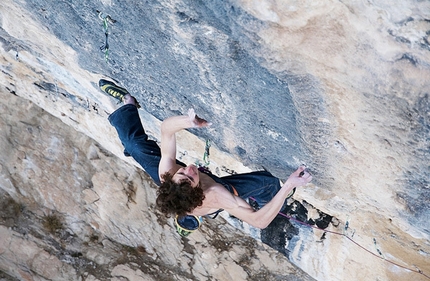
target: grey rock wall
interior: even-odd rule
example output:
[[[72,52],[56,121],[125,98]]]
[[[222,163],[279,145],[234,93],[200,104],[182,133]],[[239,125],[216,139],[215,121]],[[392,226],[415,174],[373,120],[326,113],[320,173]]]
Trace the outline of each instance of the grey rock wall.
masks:
[[[300,141],[298,130],[297,115],[287,83],[299,78],[280,79],[258,63],[258,59],[250,54],[249,49],[259,49],[257,32],[267,24],[250,15],[236,4],[228,2],[206,1],[171,2],[167,1],[142,3],[126,1],[104,5],[100,2],[72,1],[53,6],[45,1],[26,1],[26,8],[46,24],[53,34],[77,51],[79,64],[85,69],[114,78],[136,95],[148,112],[161,120],[171,115],[185,112],[192,106],[215,125],[211,131],[194,132],[202,137],[211,139],[220,149],[234,154],[246,164],[264,165],[284,178],[286,169],[290,171],[299,164],[310,161],[309,153],[302,155],[307,150]],[[108,62],[104,63],[104,54],[99,48],[105,41],[104,31],[97,11],[102,12],[101,17],[108,15],[116,22],[108,25],[108,35],[109,51]],[[296,156],[298,160],[293,160],[291,156]]]

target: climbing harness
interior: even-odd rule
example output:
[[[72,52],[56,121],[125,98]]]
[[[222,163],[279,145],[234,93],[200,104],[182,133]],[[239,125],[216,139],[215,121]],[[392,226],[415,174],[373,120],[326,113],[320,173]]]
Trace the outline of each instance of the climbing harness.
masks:
[[[105,53],[104,54],[104,55],[106,62],[108,62],[109,54],[109,48],[108,37],[109,33],[108,28],[109,23],[113,23],[112,24],[116,22],[116,20],[112,19],[110,15],[103,16],[103,12],[98,11],[98,15],[99,19],[103,21],[103,26],[105,34],[105,43],[100,46],[100,50]]]

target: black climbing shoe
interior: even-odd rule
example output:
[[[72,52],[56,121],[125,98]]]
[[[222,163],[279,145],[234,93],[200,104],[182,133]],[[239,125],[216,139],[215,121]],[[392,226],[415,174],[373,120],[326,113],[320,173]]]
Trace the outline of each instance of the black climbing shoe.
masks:
[[[111,96],[117,99],[121,102],[125,101],[124,100],[124,96],[128,94],[130,94],[126,89],[118,86],[112,82],[107,80],[101,79],[99,81],[99,86],[102,91]],[[137,109],[141,107],[137,100],[133,97],[135,101]]]

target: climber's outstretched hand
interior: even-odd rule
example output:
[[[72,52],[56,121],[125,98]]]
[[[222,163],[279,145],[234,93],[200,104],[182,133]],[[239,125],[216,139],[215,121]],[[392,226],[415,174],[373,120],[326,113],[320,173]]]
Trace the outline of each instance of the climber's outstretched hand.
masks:
[[[191,127],[193,128],[202,127],[206,127],[211,125],[211,123],[210,123],[204,119],[197,116],[193,108],[188,110],[188,115],[189,119],[191,122]]]
[[[312,179],[312,175],[307,171],[305,166],[300,166],[297,170],[290,175],[285,184],[289,183],[290,184],[295,187],[299,187],[305,185],[311,181]]]

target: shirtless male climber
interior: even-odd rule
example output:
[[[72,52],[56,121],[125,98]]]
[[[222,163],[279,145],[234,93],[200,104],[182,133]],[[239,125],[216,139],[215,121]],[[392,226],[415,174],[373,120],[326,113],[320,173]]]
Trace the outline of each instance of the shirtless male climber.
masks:
[[[184,129],[205,127],[209,125],[207,121],[198,117],[191,109],[187,115],[170,117],[163,121],[161,128],[161,150],[156,142],[148,139],[140,120],[137,110],[140,106],[136,99],[125,89],[120,87],[109,81],[103,79],[98,82],[101,90],[111,96],[123,101],[124,105],[112,113],[108,119],[115,128],[124,147],[124,155],[133,157],[160,187],[157,193],[156,206],[167,216],[174,215],[177,219],[215,214],[225,210],[231,215],[255,227],[263,229],[275,218],[282,207],[286,198],[291,194],[294,188],[305,185],[312,180],[312,176],[302,166],[292,173],[281,187],[280,180],[266,171],[259,171],[222,177],[218,177],[193,165],[186,165],[176,159],[176,132]],[[259,208],[255,209],[244,200],[251,198],[257,203]]]

